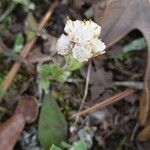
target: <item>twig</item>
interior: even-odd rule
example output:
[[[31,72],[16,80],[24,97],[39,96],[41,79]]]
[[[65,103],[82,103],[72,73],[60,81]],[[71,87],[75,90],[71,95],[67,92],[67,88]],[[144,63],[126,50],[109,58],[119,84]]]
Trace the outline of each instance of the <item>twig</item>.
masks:
[[[144,83],[143,82],[133,81],[116,81],[118,82],[114,82],[114,85],[118,86],[122,86],[126,87],[131,88],[142,90],[144,89]]]
[[[44,55],[40,55],[42,56],[32,57],[27,58],[27,63],[41,63],[52,60],[52,57],[50,56]]]
[[[20,67],[21,66],[21,62],[18,62],[14,63],[14,64],[6,76],[2,85],[3,89],[6,90],[8,89],[12,82]],[[54,9],[57,5],[58,1],[56,1],[48,10],[44,17],[41,20],[38,26],[38,31],[41,31],[43,27],[47,24],[48,20],[51,16]],[[28,54],[30,50],[31,50],[37,39],[37,37],[34,38],[34,39],[25,44],[25,45],[21,52],[21,55],[24,59]],[[0,97],[0,102],[2,101],[2,97]]]
[[[82,101],[82,102],[78,111],[79,114],[80,112],[83,108],[85,102],[88,92],[89,83],[91,71],[91,62],[89,62],[87,73],[86,82],[84,94]],[[77,123],[79,119],[79,115],[77,115],[75,121],[75,125]]]
[[[136,90],[128,89],[115,95],[110,98],[107,99],[102,102],[100,102],[100,103],[93,106],[82,111],[75,114],[70,117],[71,118],[75,118],[77,116],[82,116],[88,113],[94,112],[99,109],[101,109],[115,103],[116,102],[134,93],[135,91]]]

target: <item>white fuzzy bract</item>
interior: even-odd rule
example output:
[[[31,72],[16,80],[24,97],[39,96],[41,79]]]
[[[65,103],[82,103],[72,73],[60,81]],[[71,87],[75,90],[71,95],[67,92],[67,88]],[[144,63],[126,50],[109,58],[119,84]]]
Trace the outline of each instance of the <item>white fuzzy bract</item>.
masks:
[[[92,21],[91,20],[87,21],[83,21],[75,20],[77,21],[72,21],[69,19],[66,23],[64,30],[66,34],[67,35],[62,34],[60,38],[58,39],[57,44],[57,48],[58,54],[64,55],[68,55],[68,54],[72,55],[73,58],[81,62],[86,61],[87,61],[91,58],[100,54],[102,54],[106,51],[103,50],[106,48],[105,42],[104,44],[99,38],[101,30],[101,27]]]

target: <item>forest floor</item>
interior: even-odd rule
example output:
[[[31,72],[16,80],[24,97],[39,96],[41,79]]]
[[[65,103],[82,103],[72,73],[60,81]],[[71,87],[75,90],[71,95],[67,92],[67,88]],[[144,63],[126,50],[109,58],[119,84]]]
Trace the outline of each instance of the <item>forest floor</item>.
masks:
[[[61,111],[65,117],[69,125],[68,129],[69,133],[66,142],[71,144],[80,139],[85,140],[89,149],[96,150],[149,150],[149,142],[141,142],[136,138],[142,129],[139,122],[139,103],[141,99],[142,90],[144,89],[144,76],[146,71],[147,59],[147,45],[144,39],[142,32],[133,28],[129,33],[127,28],[127,33],[123,35],[121,39],[113,43],[112,41],[118,38],[119,26],[125,26],[127,18],[122,25],[118,20],[118,30],[114,31],[107,30],[108,24],[113,24],[109,19],[116,18],[116,8],[115,12],[109,12],[111,9],[106,14],[105,9],[114,3],[120,3],[107,0],[86,0],[80,1],[76,0],[72,1],[63,0],[57,3],[57,5],[54,9],[51,17],[45,27],[40,32],[36,32],[35,19],[38,24],[39,22],[49,8],[49,6],[53,6],[54,1],[42,0],[44,1],[36,0],[22,0],[22,3],[17,0],[2,0],[0,3],[0,39],[2,40],[0,44],[0,82],[4,81],[12,66],[15,61],[23,61],[22,57],[19,57],[19,53],[29,39],[35,37],[34,33],[38,37],[36,42],[26,58],[25,59],[28,63],[21,62],[21,66],[13,79],[13,82],[5,92],[0,108],[0,122],[3,123],[9,118],[13,116],[16,106],[23,95],[30,95],[36,97],[38,100],[40,106],[42,103],[42,95],[39,90],[39,86],[37,81],[38,75],[38,66],[42,63],[49,63],[50,56],[63,64],[63,59],[57,54],[56,47],[56,41],[64,31],[65,22],[67,17],[73,20],[86,20],[91,19],[100,25],[102,25],[102,37],[100,37],[108,46],[105,54],[96,57],[91,60],[79,70],[73,72],[66,82],[62,84],[53,81],[50,85],[49,91],[51,95],[58,103]],[[14,149],[19,150],[40,150],[41,146],[38,137],[38,118],[33,124],[26,125],[19,138]],[[78,118],[78,120],[75,124],[75,118],[70,118],[73,114],[77,113],[82,102],[85,89],[85,85],[87,81],[87,74],[89,77],[89,85],[87,88],[87,94],[83,109],[87,109],[112,98],[107,106],[100,109],[93,108],[92,112],[88,112]],[[132,93],[119,98],[117,102],[113,103],[114,96],[121,92],[125,92],[129,89],[133,89]],[[4,47],[10,51],[11,49],[10,55],[3,51]],[[106,37],[103,33],[108,31],[111,34]],[[77,130],[74,132],[70,132],[74,125]],[[29,28],[35,28],[35,31],[30,31]],[[28,16],[32,15],[35,20],[33,20]],[[102,18],[107,16],[108,20]],[[6,11],[9,13],[3,16]],[[111,26],[112,30],[116,30]]]

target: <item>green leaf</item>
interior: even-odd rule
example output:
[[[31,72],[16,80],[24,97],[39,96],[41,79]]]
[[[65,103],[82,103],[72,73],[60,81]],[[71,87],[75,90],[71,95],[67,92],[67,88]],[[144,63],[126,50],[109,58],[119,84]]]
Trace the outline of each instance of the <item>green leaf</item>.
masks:
[[[54,80],[60,83],[64,83],[67,79],[70,76],[71,72],[67,71],[62,68],[60,68],[60,66],[56,64],[50,64],[52,65],[44,64],[42,65],[40,65],[38,69],[39,73],[39,81],[38,79],[39,86],[47,92],[49,85],[50,80]]]
[[[39,131],[39,139],[44,149],[45,150],[49,150],[49,149],[52,145],[53,144],[57,145],[55,146],[59,146],[61,145],[61,141],[64,141],[66,139],[67,133],[67,122],[66,122],[64,117],[60,110],[56,101],[50,95],[46,95],[43,102],[40,115],[38,127]]]
[[[13,50],[16,52],[20,52],[23,47],[24,39],[22,33],[19,33],[17,36],[15,41]]]
[[[50,149],[51,150],[62,150],[62,149],[58,147],[53,144]]]
[[[35,8],[35,4],[29,0],[13,0],[14,3],[23,5],[26,11],[27,10],[29,9],[34,10]]]
[[[5,95],[5,91],[0,84],[0,97]]]
[[[70,150],[72,146],[71,144],[66,142],[67,141],[63,141],[62,140],[61,145],[63,148],[63,149],[67,150],[65,149],[69,149]]]
[[[146,48],[146,43],[144,38],[139,38],[137,39],[136,39],[131,42],[123,47],[123,52],[125,53],[137,50],[141,50]]]
[[[4,12],[5,13],[1,14],[0,19],[0,24],[1,22],[5,21],[5,18],[6,20],[8,16],[8,19],[11,13],[14,9],[16,6],[16,2],[15,4],[12,0],[8,5],[7,9],[6,7]],[[0,6],[2,8],[1,4],[2,5],[0,2],[1,5]],[[4,23],[5,23],[6,22],[4,22]],[[2,24],[1,23],[1,25],[2,25]]]
[[[70,72],[65,70],[62,68],[60,68],[60,66],[56,64],[51,64],[53,65],[49,65],[46,67],[49,72],[50,79],[53,80],[57,81],[61,83],[64,83],[70,75]]]
[[[45,78],[40,79],[42,78],[38,79],[38,81],[37,81],[40,91],[44,90],[45,93],[48,93],[48,90],[50,83],[49,79]]]
[[[85,62],[80,62],[73,58],[69,55],[67,55],[66,57],[65,55],[66,65],[66,69],[70,71],[74,71],[81,68],[81,67],[84,63]]]
[[[85,142],[83,140],[79,140],[79,141],[73,143],[73,145],[71,149],[76,150],[87,150],[87,146]]]
[[[21,4],[27,6],[29,4],[29,0],[13,0],[13,2]]]
[[[26,31],[27,41],[29,41],[35,38],[37,30],[38,30],[38,27],[37,22],[31,13],[29,13],[29,14],[26,21],[27,23],[27,30]]]
[[[2,86],[2,83],[3,81],[0,77],[0,97],[3,96],[4,96],[5,92],[5,91]]]
[[[49,66],[46,64],[44,65],[42,65],[38,66],[39,77],[37,81],[38,85],[41,91],[42,90],[44,90],[47,94],[48,92],[48,90],[50,82],[50,78],[49,73],[50,75],[48,68],[49,70]]]

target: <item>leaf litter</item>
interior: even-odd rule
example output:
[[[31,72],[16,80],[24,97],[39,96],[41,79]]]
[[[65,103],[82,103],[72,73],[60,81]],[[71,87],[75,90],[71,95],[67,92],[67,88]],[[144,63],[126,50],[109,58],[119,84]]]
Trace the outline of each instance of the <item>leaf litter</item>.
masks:
[[[118,87],[114,85],[114,82],[133,81],[138,83],[138,81],[143,81],[143,76],[145,68],[143,68],[142,64],[146,64],[146,51],[138,51],[140,52],[132,51],[128,51],[125,56],[123,52],[123,47],[120,41],[121,37],[123,41],[130,36],[127,34],[133,30],[137,29],[142,33],[149,48],[148,42],[150,38],[149,33],[149,1],[139,1],[141,0],[125,1],[122,0],[94,1],[85,0],[77,6],[77,3],[61,2],[54,11],[52,18],[46,26],[46,32],[41,31],[36,33],[36,30],[30,30],[33,34],[38,36],[38,41],[34,48],[34,49],[39,51],[38,57],[34,57],[34,53],[31,53],[29,57],[30,63],[35,62],[29,66],[35,70],[37,63],[44,62],[37,58],[49,55],[52,57],[56,55],[55,46],[56,39],[62,32],[66,16],[76,19],[92,18],[97,22],[102,25],[102,38],[107,43],[108,49],[107,53],[103,56],[92,60],[92,69],[89,88],[84,109],[88,108],[103,101],[104,100],[125,89],[124,87]],[[138,120],[137,115],[138,105],[138,101],[145,103],[140,105],[140,122],[143,124],[148,125],[141,133],[142,135],[149,126],[147,122],[149,105],[149,87],[148,83],[149,79],[149,63],[147,63],[147,70],[145,74],[144,89],[143,95],[140,100],[139,99],[139,92],[137,92],[135,97],[125,98],[126,101],[121,101],[113,105],[80,118],[77,128],[77,132],[72,135],[69,135],[68,140],[77,145],[85,147],[83,142],[75,143],[83,136],[87,136],[93,143],[92,149],[115,149],[119,148],[136,149],[140,147],[137,140],[138,144],[134,144],[129,140]],[[86,72],[84,68],[76,72],[70,77],[76,80],[75,84],[68,82],[63,85],[59,85],[53,81],[51,84],[52,89],[48,89],[57,95],[57,101],[61,108],[68,115],[73,114],[78,111],[81,101],[83,95]],[[19,16],[25,19],[22,14],[17,15],[15,10],[14,12],[13,16],[16,20],[14,25],[12,21],[8,22],[10,30],[1,30],[0,34],[7,46],[11,48],[17,34],[21,32],[18,27],[18,31],[14,28],[14,26],[21,26],[26,24],[19,22]],[[23,91],[25,93],[29,93],[39,98],[41,103],[41,95],[37,92],[38,87],[32,80]],[[116,49],[116,45],[119,47],[119,51],[123,56],[123,60],[111,58],[109,54],[112,48]],[[37,78],[36,72],[33,74],[24,70],[25,66],[24,63],[19,72],[30,77]],[[32,12],[37,21],[41,16],[41,11],[45,12],[45,9],[38,11]],[[94,136],[85,132],[85,128],[94,129]],[[12,104],[10,97],[2,104],[5,108],[10,101],[10,108]],[[21,137],[22,149],[26,147],[26,143],[22,144],[26,134],[23,133]],[[45,1],[41,3],[48,9],[48,5],[52,3]],[[134,32],[136,39],[135,39],[131,38],[131,41],[141,38]],[[3,64],[9,59],[5,56],[5,60],[0,58],[0,61],[4,60]],[[68,120],[69,125],[73,124],[74,120]],[[7,71],[8,71],[12,63],[6,63],[8,67]],[[37,130],[35,125],[31,126],[32,130]],[[0,65],[1,69],[6,71],[4,66]],[[56,57],[58,60],[63,62],[60,57]],[[8,93],[13,90],[13,85],[8,92]],[[34,147],[40,147],[38,142],[34,142],[38,145]],[[16,35],[12,35],[12,31],[17,33]],[[20,148],[19,143],[17,143],[16,147]],[[129,46],[126,42],[124,48]],[[141,49],[146,49],[145,44]],[[30,14],[23,10],[22,10],[23,13]],[[26,34],[26,28],[22,27]],[[23,36],[27,42],[27,36]],[[32,133],[36,135],[38,133],[33,131]],[[25,127],[24,133],[28,130]],[[135,46],[134,46],[135,50],[139,49]],[[50,60],[45,59],[45,63]],[[140,76],[135,77],[135,73]],[[148,138],[146,133],[144,138]],[[16,94],[19,89],[16,88]],[[10,111],[10,116],[12,116],[12,112]],[[133,47],[135,43],[131,43]],[[129,49],[133,49],[130,45]],[[135,69],[136,62],[138,64]],[[18,103],[17,99],[14,103]],[[135,103],[131,103],[132,99]],[[26,79],[22,82],[25,83]],[[78,79],[82,81],[80,83]],[[136,132],[137,135],[140,132]],[[59,90],[60,93],[56,92]],[[14,104],[12,106],[14,109]],[[37,2],[38,6],[39,2]],[[26,68],[28,68],[29,64]]]

